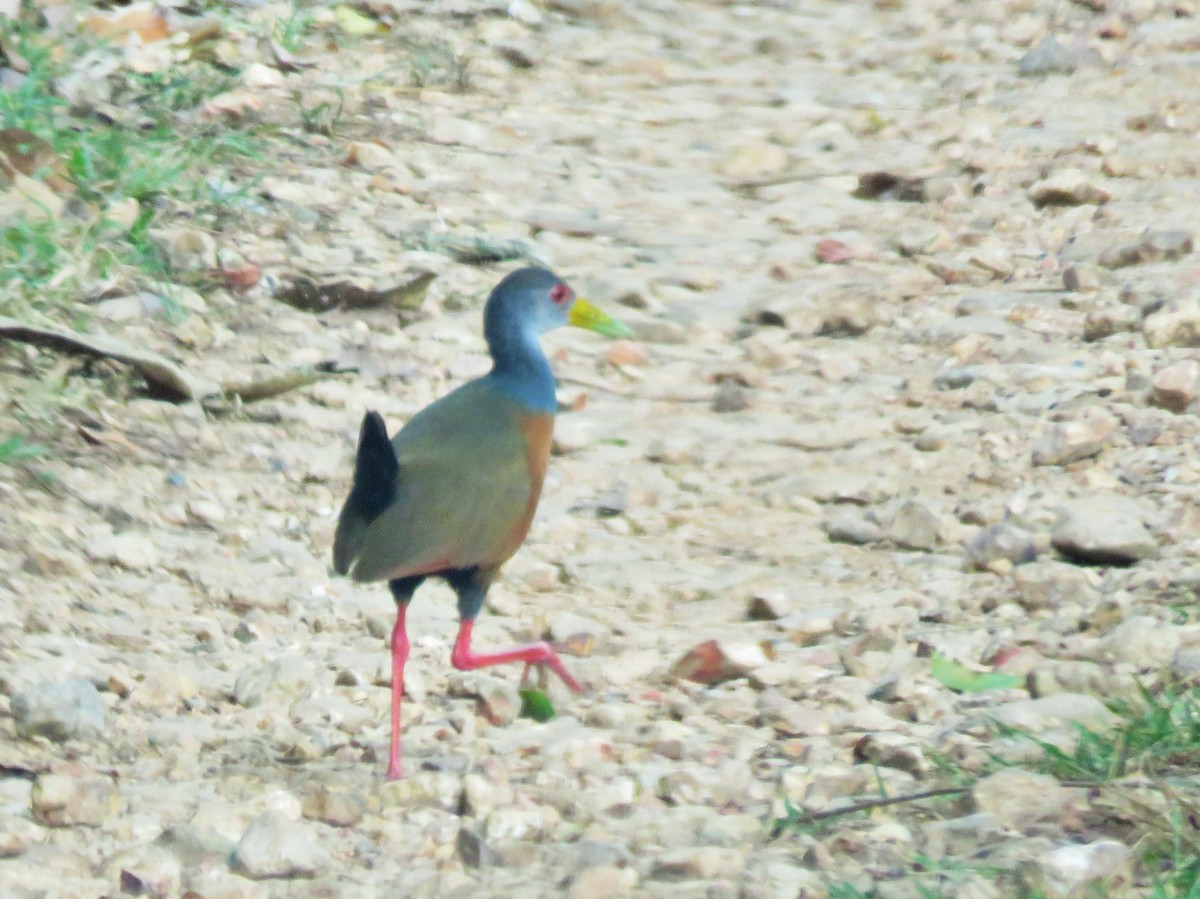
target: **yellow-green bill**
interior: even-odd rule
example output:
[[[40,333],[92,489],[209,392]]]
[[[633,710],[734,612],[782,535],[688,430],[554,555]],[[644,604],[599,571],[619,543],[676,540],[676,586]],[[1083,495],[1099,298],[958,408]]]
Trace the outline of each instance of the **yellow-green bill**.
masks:
[[[577,298],[571,308],[568,320],[570,325],[591,330],[606,336],[617,338],[628,337],[631,333],[628,327],[610,316],[582,298]]]

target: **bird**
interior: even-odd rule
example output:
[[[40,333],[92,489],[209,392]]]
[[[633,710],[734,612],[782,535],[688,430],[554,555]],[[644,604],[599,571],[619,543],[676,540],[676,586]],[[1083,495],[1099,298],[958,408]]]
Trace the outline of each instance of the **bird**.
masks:
[[[538,340],[543,333],[570,324],[613,337],[628,336],[628,328],[584,299],[552,271],[533,266],[508,273],[493,289],[484,305],[484,335],[492,361],[490,372],[457,388],[419,411],[390,439],[382,415],[369,409],[361,422],[350,491],[338,517],[333,544],[333,569],[357,582],[387,582],[397,609],[391,640],[391,730],[387,780],[401,779],[400,716],[405,664],[410,650],[404,615],[415,591],[428,578],[441,578],[455,591],[460,622],[450,658],[455,669],[469,670],[510,662],[525,662],[523,680],[533,665],[549,667],[574,693],[583,689],[548,643],[538,642],[498,652],[478,653],[472,647],[472,630],[490,588],[501,568],[523,543],[535,514],[548,465],[557,403],[554,374]]]

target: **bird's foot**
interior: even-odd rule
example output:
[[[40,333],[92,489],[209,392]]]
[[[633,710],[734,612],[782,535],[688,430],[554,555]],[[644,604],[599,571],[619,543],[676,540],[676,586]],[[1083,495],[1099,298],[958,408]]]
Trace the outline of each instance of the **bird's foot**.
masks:
[[[538,642],[499,652],[475,654],[469,646],[473,622],[469,619],[462,621],[451,659],[454,668],[461,670],[471,670],[509,662],[526,662],[526,675],[531,665],[546,666],[552,671],[574,692],[583,692],[584,686],[570,674],[553,648],[547,642]]]

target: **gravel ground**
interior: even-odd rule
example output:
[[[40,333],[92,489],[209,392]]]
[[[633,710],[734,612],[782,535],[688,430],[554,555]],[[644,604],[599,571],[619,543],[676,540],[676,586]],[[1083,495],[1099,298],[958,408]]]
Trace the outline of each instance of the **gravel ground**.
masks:
[[[89,401],[63,415],[42,483],[20,466],[0,467],[0,888],[6,896],[717,897],[1147,895],[1156,873],[1138,849],[1187,792],[1145,788],[1133,799],[1043,772],[1023,730],[1069,750],[1083,725],[1101,734],[1119,723],[1108,703],[1200,678],[1197,404],[1200,389],[1200,271],[1191,247],[1199,226],[1200,27],[1194,3],[1147,0],[719,3],[683,0],[414,3],[394,0],[394,30],[309,54],[314,65],[283,72],[255,40],[235,44],[258,119],[296,136],[253,189],[240,229],[164,236],[180,256],[212,250],[262,268],[264,281],[244,294],[206,293],[183,324],[114,315],[97,326],[218,381],[328,361],[354,372],[221,414],[113,391],[85,368],[70,373]],[[627,343],[559,331],[546,339],[565,403],[540,512],[526,545],[507,567],[476,630],[480,649],[548,634],[590,691],[574,697],[549,684],[559,716],[545,724],[517,717],[519,669],[457,674],[448,664],[456,610],[446,588],[426,586],[411,607],[405,781],[386,783],[389,593],[331,577],[329,550],[363,409],[378,408],[393,427],[447,389],[486,370],[480,303],[505,267],[449,256],[445,234],[520,241],[635,331]],[[294,310],[272,289],[297,276],[386,287],[421,269],[438,273],[419,312]],[[439,38],[470,60],[468,90],[411,86],[404,42]],[[0,344],[0,423],[61,356]],[[950,784],[961,794],[774,830],[775,820]],[[331,136],[301,131],[289,96],[341,103]],[[979,692],[951,690],[938,658],[974,671],[1015,675]]]

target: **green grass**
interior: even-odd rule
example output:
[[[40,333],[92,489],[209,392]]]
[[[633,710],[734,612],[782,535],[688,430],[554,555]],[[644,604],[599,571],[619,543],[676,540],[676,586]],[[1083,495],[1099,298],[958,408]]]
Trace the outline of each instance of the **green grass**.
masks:
[[[999,736],[1033,742],[1040,751],[1040,757],[1019,766],[1054,776],[1058,781],[1093,784],[1093,811],[1104,819],[1098,829],[1132,847],[1138,888],[1150,899],[1200,899],[1200,687],[1170,687],[1154,692],[1142,686],[1137,701],[1108,703],[1118,721],[1104,733],[1076,726],[1076,741],[1068,749],[1012,728],[996,728]],[[958,885],[965,876],[982,876],[1003,886],[1014,876],[968,859],[933,860],[914,853],[901,871],[890,872],[889,879],[902,879],[922,897],[951,897],[958,894]],[[801,811],[785,803],[785,815],[772,823],[773,836],[802,833],[819,838],[862,817],[864,812],[812,822]],[[829,884],[830,899],[872,899],[878,894],[838,880]],[[969,784],[976,780],[944,759],[938,777],[948,784]],[[918,805],[925,818],[937,811],[938,797],[925,797]],[[1013,764],[995,756],[984,774]],[[890,807],[895,815],[913,804]],[[1030,898],[1029,892],[1002,892]]]
[[[212,190],[205,175],[259,155],[259,138],[226,122],[212,122],[198,112],[203,101],[233,85],[235,77],[197,60],[177,63],[169,73],[149,75],[129,72],[111,76],[114,122],[86,109],[73,110],[55,90],[56,83],[92,44],[82,41],[63,52],[55,52],[55,39],[29,27],[5,23],[0,26],[7,40],[31,65],[19,87],[0,92],[0,120],[6,128],[21,128],[50,145],[58,162],[50,167],[75,190],[58,194],[65,206],[61,215],[13,217],[0,226],[0,268],[6,273],[0,313],[18,316],[33,309],[54,319],[73,322],[86,311],[88,289],[98,283],[123,284],[127,289],[141,280],[165,281],[173,276],[168,263],[149,237],[149,230],[182,217],[193,223],[218,222],[227,203],[238,195]],[[126,210],[122,226],[109,219],[118,207]]]
[[[19,462],[39,456],[45,451],[41,445],[25,442],[19,435],[0,439],[0,464]]]

